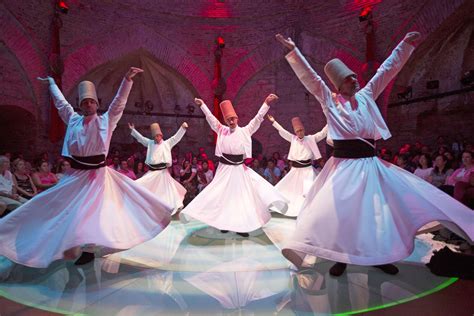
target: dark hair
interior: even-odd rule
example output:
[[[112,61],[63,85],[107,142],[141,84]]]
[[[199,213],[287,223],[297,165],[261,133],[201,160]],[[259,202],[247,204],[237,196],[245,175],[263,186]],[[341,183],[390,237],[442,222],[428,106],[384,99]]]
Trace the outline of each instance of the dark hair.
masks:
[[[442,154],[437,154],[434,159],[435,161],[438,157],[442,157],[442,158],[445,163],[447,162],[447,158]],[[438,167],[438,166],[435,165],[433,169],[433,172],[436,174],[441,174],[441,172]],[[447,165],[445,165],[444,169],[445,173],[447,169],[448,171]]]
[[[35,163],[36,168],[37,168],[39,169],[43,163],[48,163],[46,160],[42,159],[38,159]]]
[[[184,159],[182,163],[182,168],[184,168],[187,161],[188,162],[191,164],[191,161],[190,161],[186,159]]]
[[[421,154],[418,161],[418,167],[422,168],[420,161],[421,158],[424,157],[426,158],[428,167],[432,166],[432,161],[430,155],[426,154]]]
[[[138,167],[138,166],[141,162],[142,166],[142,168],[141,172],[144,172],[145,170],[145,165],[143,161],[139,160],[137,160],[136,162],[135,160],[134,168],[133,168],[136,175],[139,172]]]

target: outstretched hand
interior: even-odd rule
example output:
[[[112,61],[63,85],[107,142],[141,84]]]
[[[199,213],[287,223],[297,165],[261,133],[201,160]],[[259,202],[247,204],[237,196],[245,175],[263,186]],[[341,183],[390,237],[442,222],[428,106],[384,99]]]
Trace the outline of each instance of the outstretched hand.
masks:
[[[182,127],[186,129],[189,127],[187,123],[188,122],[183,122],[181,126]]]
[[[290,50],[293,50],[296,46],[293,40],[290,38],[289,37],[286,39],[280,34],[278,34],[275,36],[278,41],[284,46]]]
[[[144,72],[144,70],[136,67],[130,67],[130,68],[126,74],[125,77],[128,81],[131,81],[133,77],[140,73]]]
[[[135,127],[133,123],[128,123],[128,125],[131,130],[135,129]]]
[[[268,120],[272,123],[276,122],[275,121],[274,117],[269,114],[267,116]]]
[[[412,45],[416,45],[419,40],[420,40],[421,36],[422,35],[418,32],[410,32],[408,33],[407,33],[404,39],[404,41]]]
[[[53,78],[49,76],[48,76],[44,78],[40,77],[37,77],[37,79],[44,83],[47,83],[51,85],[51,84],[55,84],[55,82]]]
[[[273,103],[277,100],[278,100],[278,96],[274,94],[269,94],[265,100],[264,102],[268,105],[270,106]]]
[[[195,97],[194,101],[196,105],[201,106],[205,103],[204,102],[202,99],[196,98]]]

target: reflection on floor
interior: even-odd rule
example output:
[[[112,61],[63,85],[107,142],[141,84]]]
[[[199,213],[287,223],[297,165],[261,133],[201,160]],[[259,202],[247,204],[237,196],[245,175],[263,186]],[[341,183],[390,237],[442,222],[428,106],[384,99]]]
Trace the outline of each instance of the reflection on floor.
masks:
[[[294,219],[274,218],[263,229],[252,233],[248,239],[233,233],[223,233],[199,223],[182,224],[175,221],[161,234],[154,239],[133,249],[96,260],[92,263],[79,268],[71,264],[60,261],[54,263],[47,269],[32,269],[16,265],[7,281],[0,283],[0,295],[17,302],[40,309],[65,313],[101,315],[269,315],[303,315],[360,312],[402,303],[431,293],[452,283],[455,279],[443,278],[432,275],[423,263],[429,260],[432,250],[442,246],[422,235],[417,238],[415,251],[406,261],[398,263],[400,273],[393,277],[371,267],[350,266],[345,274],[338,278],[330,277],[328,271],[332,263],[325,260],[313,258],[311,266],[296,272],[281,255],[279,248],[282,242],[294,228]]]

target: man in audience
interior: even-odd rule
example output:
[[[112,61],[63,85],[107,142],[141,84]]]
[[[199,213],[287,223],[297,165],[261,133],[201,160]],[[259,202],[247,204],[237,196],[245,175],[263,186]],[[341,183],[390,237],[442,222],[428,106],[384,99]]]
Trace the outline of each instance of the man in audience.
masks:
[[[0,218],[6,215],[27,201],[28,200],[18,195],[15,188],[12,174],[10,171],[10,159],[6,156],[0,156],[0,214],[1,212]],[[6,209],[2,211],[3,207]]]

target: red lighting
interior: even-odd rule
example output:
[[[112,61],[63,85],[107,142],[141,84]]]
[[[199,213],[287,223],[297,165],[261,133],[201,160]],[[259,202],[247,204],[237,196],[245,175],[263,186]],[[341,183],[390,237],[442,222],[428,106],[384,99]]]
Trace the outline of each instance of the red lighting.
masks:
[[[67,14],[69,10],[69,8],[66,2],[62,0],[60,0],[57,2],[57,6],[59,10],[59,11],[65,14]]]
[[[359,15],[359,21],[366,21],[371,19],[372,17],[372,8],[370,7],[364,7],[360,14]]]
[[[225,46],[225,41],[223,37],[219,36],[216,40],[217,44],[220,48],[224,48]]]

